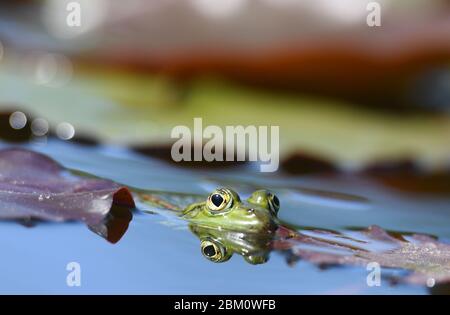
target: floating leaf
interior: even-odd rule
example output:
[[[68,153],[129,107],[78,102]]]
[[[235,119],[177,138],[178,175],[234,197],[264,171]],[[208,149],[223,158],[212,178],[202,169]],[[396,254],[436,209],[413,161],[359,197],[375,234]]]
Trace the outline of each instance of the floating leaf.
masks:
[[[375,112],[364,108],[338,102],[321,100],[298,95],[251,88],[226,81],[207,78],[193,79],[184,92],[184,96],[172,101],[168,100],[177,88],[159,89],[159,80],[164,81],[164,76],[139,74],[131,72],[107,70],[93,67],[89,70],[80,67],[76,68],[70,84],[57,89],[39,86],[29,82],[10,65],[5,67],[0,77],[0,84],[5,88],[0,98],[0,109],[11,110],[11,104],[16,104],[15,110],[20,110],[33,117],[40,117],[49,121],[51,132],[60,123],[66,121],[73,125],[77,136],[93,137],[100,142],[142,148],[158,148],[154,150],[169,158],[168,149],[175,140],[169,137],[174,126],[184,125],[193,128],[193,117],[202,117],[204,129],[207,125],[228,126],[279,126],[282,133],[280,140],[280,158],[285,169],[298,172],[299,164],[305,162],[294,158],[299,155],[314,158],[308,162],[309,167],[316,169],[358,170],[372,164],[387,161],[411,160],[420,164],[423,169],[440,170],[446,167],[449,153],[450,118],[445,116],[414,114],[400,116],[382,112]],[[152,86],[160,92],[149,93]],[[130,92],[121,96],[122,90]],[[28,91],[23,94],[16,91]]]
[[[278,239],[273,242],[273,248],[287,253],[288,261],[291,265],[301,259],[311,262],[321,267],[352,265],[366,265],[371,262],[375,262],[386,268],[406,269],[412,272],[399,280],[402,282],[420,284],[446,282],[450,282],[450,245],[442,243],[429,236],[416,234],[410,235],[400,235],[389,233],[377,226],[372,226],[362,231],[351,231],[344,233],[338,233],[327,231],[308,231],[301,234],[282,227],[278,231]]]
[[[32,151],[20,149],[5,149],[0,151],[0,219],[7,220],[25,220],[36,219],[54,221],[78,220],[94,226],[102,223],[109,213],[113,205],[124,206],[130,208],[134,207],[134,201],[128,189],[108,180],[88,178],[73,175],[53,160],[41,154]]]

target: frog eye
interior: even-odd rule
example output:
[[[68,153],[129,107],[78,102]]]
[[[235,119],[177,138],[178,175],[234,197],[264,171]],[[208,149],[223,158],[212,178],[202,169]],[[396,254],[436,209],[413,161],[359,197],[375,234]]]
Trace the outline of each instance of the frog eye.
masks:
[[[254,192],[253,192],[251,196],[247,199],[251,203],[256,204],[264,208],[269,210],[272,214],[276,216],[279,210],[280,206],[280,202],[277,196],[272,193],[272,192],[265,190],[258,190]]]
[[[221,246],[220,246],[214,242],[207,240],[205,240],[201,242],[201,249],[203,256],[209,260],[213,261],[214,262],[222,262],[226,260],[227,256],[225,247]]]
[[[280,203],[279,198],[275,195],[271,193],[268,193],[268,201],[271,212],[272,210],[276,215],[278,212],[280,207]]]
[[[232,205],[233,200],[232,199],[232,195],[230,191],[226,189],[218,189],[209,196],[207,202],[207,207],[212,211],[221,211],[231,207]]]

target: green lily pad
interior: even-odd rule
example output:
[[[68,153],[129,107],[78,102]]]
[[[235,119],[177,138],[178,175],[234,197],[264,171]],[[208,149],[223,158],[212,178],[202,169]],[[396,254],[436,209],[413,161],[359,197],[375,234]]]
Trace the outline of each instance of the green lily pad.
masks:
[[[102,142],[132,146],[148,146],[160,144],[171,144],[170,131],[177,125],[193,126],[193,117],[203,117],[203,125],[217,125],[223,127],[229,125],[280,125],[280,149],[282,158],[297,152],[303,152],[332,161],[341,168],[352,169],[382,160],[410,159],[427,168],[438,169],[446,166],[450,153],[450,116],[415,114],[401,116],[326,100],[312,99],[298,95],[255,89],[212,78],[198,78],[182,85],[162,75],[152,75],[100,69],[76,70],[69,85],[55,88],[37,84],[5,67],[0,74],[0,83],[4,92],[0,96],[0,108],[15,106],[36,117],[42,117],[48,120],[53,128],[62,121],[67,121],[75,127],[76,133],[95,138]]]

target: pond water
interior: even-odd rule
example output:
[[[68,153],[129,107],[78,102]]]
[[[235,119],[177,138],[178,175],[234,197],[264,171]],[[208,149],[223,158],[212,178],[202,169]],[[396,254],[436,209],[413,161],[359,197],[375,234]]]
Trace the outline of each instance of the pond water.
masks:
[[[250,265],[238,254],[225,263],[212,263],[201,256],[199,239],[189,230],[187,224],[170,214],[162,212],[152,214],[143,212],[139,203],[128,229],[118,243],[112,244],[91,231],[82,223],[51,223],[41,222],[30,228],[14,222],[0,222],[0,243],[3,253],[0,263],[0,293],[52,293],[75,294],[97,293],[128,294],[319,294],[428,294],[437,290],[418,285],[392,284],[383,277],[380,287],[368,287],[366,280],[368,272],[364,267],[319,268],[310,262],[301,260],[294,265],[288,264],[287,256],[273,251],[267,264]],[[181,169],[121,148],[98,146],[84,146],[50,139],[46,144],[28,144],[27,147],[50,156],[68,168],[110,179],[130,187],[149,190],[208,195],[217,186],[228,185],[245,196],[255,187],[263,187],[275,190],[281,201],[280,220],[307,233],[312,229],[352,232],[376,224],[389,231],[421,233],[434,236],[445,242],[450,241],[450,225],[449,199],[422,197],[394,192],[366,180],[349,177],[325,178],[263,175],[248,168],[218,171]],[[66,284],[67,266],[72,261],[81,265],[81,287],[70,287]],[[395,269],[383,270],[383,275],[403,274],[404,270]]]

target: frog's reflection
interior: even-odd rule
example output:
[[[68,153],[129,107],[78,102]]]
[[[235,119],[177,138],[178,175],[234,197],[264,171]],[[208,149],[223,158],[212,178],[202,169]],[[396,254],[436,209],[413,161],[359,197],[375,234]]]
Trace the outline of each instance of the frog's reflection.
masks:
[[[118,242],[126,232],[131,221],[133,216],[130,208],[129,207],[113,204],[113,205],[109,212],[101,222],[95,225],[88,225],[89,229],[103,238],[109,242],[114,244]]]
[[[247,199],[243,199],[234,191],[228,188],[217,188],[207,198],[190,201],[186,206],[171,203],[169,198],[157,194],[151,195],[144,193],[139,194],[141,201],[151,205],[158,209],[167,209],[185,221],[194,235],[199,238],[201,253],[208,260],[215,263],[228,262],[235,253],[242,256],[248,263],[254,265],[266,263],[272,251],[284,257],[291,267],[301,260],[313,264],[321,269],[342,266],[366,266],[372,262],[377,262],[380,267],[410,271],[411,275],[403,275],[395,281],[405,283],[425,283],[431,278],[437,282],[448,282],[450,278],[448,262],[444,258],[450,251],[450,246],[437,241],[435,237],[402,232],[388,231],[375,225],[364,228],[347,229],[335,231],[321,228],[304,226],[292,226],[277,218],[280,205],[278,197],[268,190],[256,190]]]
[[[273,233],[247,233],[221,229],[201,226],[190,223],[189,228],[200,240],[200,246],[202,255],[207,259],[213,262],[219,263],[228,261],[235,253],[242,256],[247,262],[254,265],[266,263],[268,261],[270,252],[270,244],[274,235]]]

